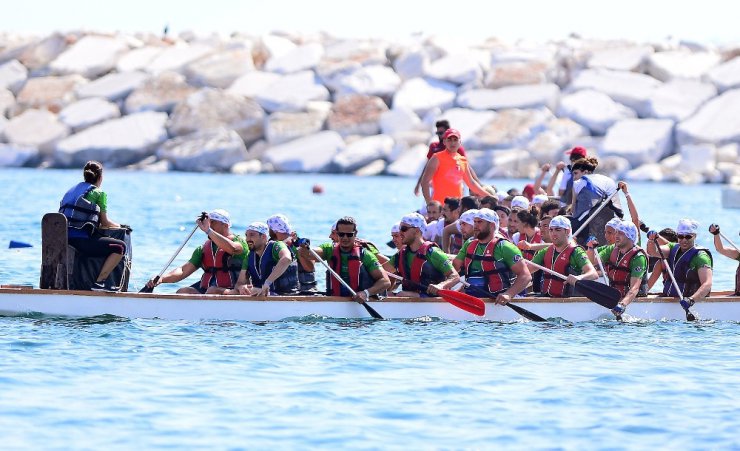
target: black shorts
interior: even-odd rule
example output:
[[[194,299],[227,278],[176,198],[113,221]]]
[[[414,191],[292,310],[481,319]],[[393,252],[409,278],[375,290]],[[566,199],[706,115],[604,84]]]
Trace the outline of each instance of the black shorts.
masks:
[[[86,257],[106,257],[112,254],[118,254],[125,255],[126,249],[126,244],[121,240],[97,234],[95,234],[89,238],[69,238],[68,243]]]

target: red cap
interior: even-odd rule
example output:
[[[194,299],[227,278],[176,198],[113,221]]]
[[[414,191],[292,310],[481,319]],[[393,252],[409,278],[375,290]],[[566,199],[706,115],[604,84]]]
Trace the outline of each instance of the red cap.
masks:
[[[568,151],[565,152],[566,155],[574,155],[580,157],[585,157],[587,156],[587,152],[585,148],[578,146],[577,146]]]
[[[446,130],[442,138],[442,139],[446,139],[451,136],[455,136],[459,139],[461,139],[461,135],[459,131],[457,129],[449,128],[450,129]]]
[[[524,196],[529,200],[532,201],[534,194],[535,194],[534,189],[534,185],[532,184],[528,184],[524,187],[523,192]]]

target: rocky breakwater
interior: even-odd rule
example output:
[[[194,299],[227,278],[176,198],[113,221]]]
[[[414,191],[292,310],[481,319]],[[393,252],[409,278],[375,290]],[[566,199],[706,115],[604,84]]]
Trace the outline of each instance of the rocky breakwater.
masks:
[[[718,47],[670,40],[649,44],[624,41],[598,41],[574,37],[543,43],[506,43],[493,39],[468,47],[434,37],[415,37],[399,43],[379,39],[345,40],[325,35],[206,36],[184,33],[174,39],[142,34],[59,33],[39,38],[0,34],[0,166],[79,167],[86,159],[99,159],[108,165],[157,171],[308,172],[415,175],[422,169],[436,119],[445,118],[461,131],[475,169],[483,176],[533,177],[542,163],[560,160],[565,149],[580,144],[601,158],[603,168],[615,176],[633,180],[740,183],[740,46]]]

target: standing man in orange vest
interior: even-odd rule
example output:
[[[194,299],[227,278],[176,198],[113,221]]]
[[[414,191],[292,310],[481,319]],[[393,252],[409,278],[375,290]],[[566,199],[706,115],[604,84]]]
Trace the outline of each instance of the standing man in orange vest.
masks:
[[[489,195],[474,178],[466,157],[459,154],[458,150],[461,145],[461,136],[458,130],[451,128],[443,134],[444,151],[438,152],[433,155],[426,166],[422,175],[421,188],[426,203],[433,199],[443,203],[446,197],[454,197],[461,198],[463,194],[463,182],[470,188],[471,193],[483,197]]]

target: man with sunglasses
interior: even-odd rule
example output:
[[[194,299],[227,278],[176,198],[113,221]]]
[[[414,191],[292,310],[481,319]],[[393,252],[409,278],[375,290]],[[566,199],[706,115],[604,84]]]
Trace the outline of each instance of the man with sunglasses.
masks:
[[[676,297],[683,295],[682,304],[686,302],[686,308],[690,307],[695,301],[710,295],[712,283],[713,260],[711,253],[708,249],[696,246],[695,241],[699,223],[691,219],[680,219],[676,229],[677,243],[668,242],[652,230],[648,234],[648,253],[652,256],[660,257],[662,253],[666,257],[669,266],[682,293],[677,293],[672,283],[664,285],[663,296]],[[661,249],[656,249],[655,242],[656,237]]]
[[[604,265],[610,285],[620,292],[621,299],[616,307],[612,311],[616,317],[620,317],[624,312],[629,304],[638,296],[647,296],[647,281],[646,277],[648,262],[646,252],[636,245],[639,233],[637,228],[631,221],[620,221],[613,225],[616,231],[614,243],[603,247],[597,253],[596,258],[600,258]]]
[[[356,294],[353,299],[361,303],[366,302],[370,296],[378,295],[389,288],[391,284],[376,256],[356,240],[357,232],[357,226],[354,218],[347,216],[339,219],[336,224],[336,234],[338,238],[338,243],[325,243],[314,249],[317,255],[328,262],[330,267],[349,285]],[[327,296],[351,296],[344,286],[331,275],[327,273]],[[303,257],[316,261],[314,255],[303,249]],[[311,245],[309,243],[301,244],[305,246]]]
[[[495,211],[484,208],[477,211],[474,215],[474,237],[466,241],[458,254],[453,261],[453,265],[458,272],[464,271],[468,285],[465,291],[471,295],[495,298],[497,303],[506,304],[518,293],[522,292],[531,281],[531,274],[523,259],[521,251],[512,243],[498,235],[499,217]]]
[[[536,253],[532,259],[532,262],[567,276],[567,281],[547,273],[542,274],[541,294],[553,297],[569,297],[574,295],[573,288],[578,280],[594,280],[599,276],[589,260],[584,249],[576,244],[572,239],[572,227],[570,221],[564,216],[556,216],[549,221],[549,232],[552,244]],[[532,273],[540,270],[531,268]]]
[[[422,234],[426,224],[424,217],[416,212],[405,216],[401,219],[399,231],[404,244],[384,267],[388,272],[400,274],[404,279],[400,296],[436,296],[439,289],[446,289],[458,283],[459,277],[448,257],[434,242],[423,240]]]

